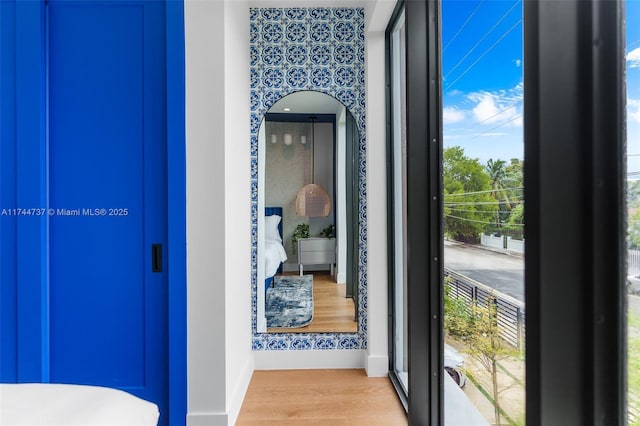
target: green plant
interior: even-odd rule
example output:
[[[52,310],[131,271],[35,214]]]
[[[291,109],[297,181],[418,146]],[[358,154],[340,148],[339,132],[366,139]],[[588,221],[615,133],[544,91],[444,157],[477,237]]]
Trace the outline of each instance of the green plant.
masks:
[[[335,226],[332,224],[328,226],[321,231],[320,236],[327,238],[334,238],[335,236]]]
[[[490,375],[492,387],[491,392],[494,402],[494,409],[495,425],[500,426],[501,422],[500,415],[500,404],[499,395],[512,386],[501,387],[498,382],[498,364],[502,360],[519,356],[518,350],[505,341],[500,336],[498,322],[498,306],[494,295],[490,295],[483,304],[479,302],[473,306],[471,314],[472,319],[469,325],[468,333],[463,340],[467,346],[467,353],[478,361],[485,370]]]
[[[297,225],[292,235],[291,241],[292,245],[292,250],[294,254],[297,253],[297,243],[298,239],[309,238],[309,224],[302,223]]]
[[[464,338],[466,336],[471,332],[473,317],[464,299],[451,296],[452,289],[450,283],[452,278],[448,277],[445,277],[444,296],[444,329],[452,336]]]

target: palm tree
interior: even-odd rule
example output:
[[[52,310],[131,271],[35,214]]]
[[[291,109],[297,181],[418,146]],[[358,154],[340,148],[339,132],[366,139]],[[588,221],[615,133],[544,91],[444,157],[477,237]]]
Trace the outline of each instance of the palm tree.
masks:
[[[508,182],[509,178],[506,167],[507,163],[503,160],[497,160],[489,159],[485,168],[485,169],[490,179],[491,193],[497,201],[504,200],[509,209],[512,206],[506,188],[508,188]],[[500,204],[496,210],[496,226],[500,228]]]

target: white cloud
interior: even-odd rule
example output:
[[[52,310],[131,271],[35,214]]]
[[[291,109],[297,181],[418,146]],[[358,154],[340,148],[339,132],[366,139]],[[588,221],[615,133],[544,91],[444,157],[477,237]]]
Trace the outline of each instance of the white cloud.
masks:
[[[628,98],[627,103],[627,120],[630,122],[640,123],[640,100]]]
[[[513,61],[516,66],[516,67],[520,67],[522,63],[523,62],[519,59],[514,59]]]
[[[517,97],[512,94],[508,94],[500,92],[482,92],[468,95],[468,99],[477,104],[471,109],[475,122],[489,125],[509,122],[507,125],[515,126],[522,123],[516,117],[519,115],[518,108],[520,101]]]
[[[445,107],[443,110],[443,118],[444,124],[451,124],[460,122],[465,119],[465,113],[457,108],[453,107]]]
[[[626,58],[628,62],[628,67],[631,68],[640,68],[640,47],[638,47],[628,53]]]

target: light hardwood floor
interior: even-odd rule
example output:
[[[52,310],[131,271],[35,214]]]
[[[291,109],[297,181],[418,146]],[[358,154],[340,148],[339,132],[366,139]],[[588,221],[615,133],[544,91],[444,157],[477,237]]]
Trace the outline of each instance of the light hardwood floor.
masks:
[[[348,332],[353,333],[357,332],[357,323],[355,320],[355,305],[352,298],[345,298],[346,292],[346,284],[337,284],[333,279],[329,272],[321,272],[314,271],[313,285],[314,307],[314,315],[313,320],[308,326],[299,328],[269,328],[267,332],[302,333],[331,332]],[[297,275],[296,273],[290,272],[282,275]]]
[[[363,370],[289,370],[255,371],[251,381],[236,424],[238,426],[267,425],[302,425],[306,426],[321,425],[340,426],[344,425],[381,426],[403,426],[408,424],[405,412],[388,377],[368,378]]]

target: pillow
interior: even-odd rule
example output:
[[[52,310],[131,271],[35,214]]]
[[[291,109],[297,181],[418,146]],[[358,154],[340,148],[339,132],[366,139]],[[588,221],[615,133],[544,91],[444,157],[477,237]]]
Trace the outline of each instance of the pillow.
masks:
[[[282,218],[278,215],[265,216],[265,234],[266,240],[274,240],[282,243],[282,239],[279,232],[278,226]]]

